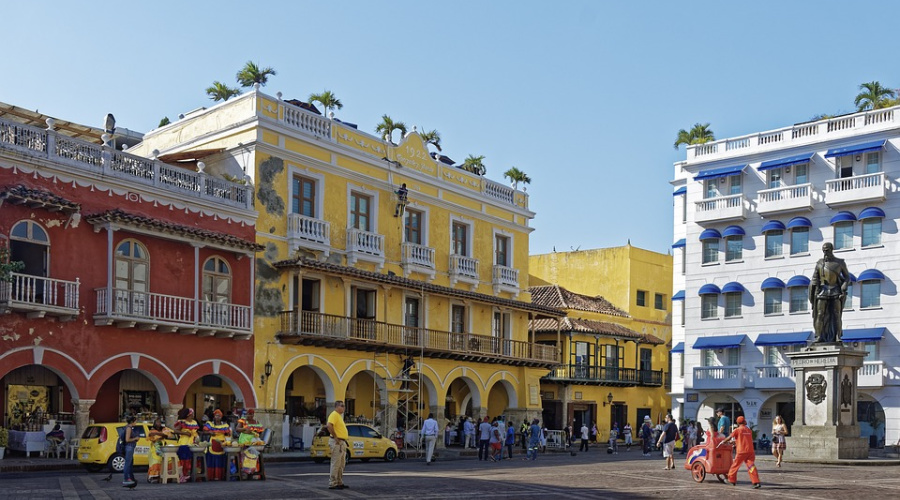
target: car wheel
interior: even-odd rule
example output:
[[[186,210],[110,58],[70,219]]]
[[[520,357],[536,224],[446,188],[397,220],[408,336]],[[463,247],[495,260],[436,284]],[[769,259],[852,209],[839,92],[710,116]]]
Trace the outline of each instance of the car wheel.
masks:
[[[385,453],[384,458],[385,461],[390,462],[394,461],[396,459],[397,455],[396,451],[392,449],[388,449]]]
[[[103,465],[91,464],[85,464],[86,470],[93,473],[100,472],[104,467]]]
[[[125,460],[125,456],[118,454],[113,454],[108,461],[109,469],[113,472],[118,473],[123,472],[124,468]]]

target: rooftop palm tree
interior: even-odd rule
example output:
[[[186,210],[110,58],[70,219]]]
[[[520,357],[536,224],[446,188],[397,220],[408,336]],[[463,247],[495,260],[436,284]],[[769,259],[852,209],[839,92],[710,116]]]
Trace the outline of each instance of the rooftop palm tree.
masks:
[[[340,110],[343,106],[342,102],[329,90],[325,90],[321,93],[314,93],[309,95],[308,99],[310,103],[317,102],[321,104],[324,110],[324,115],[327,116],[330,109],[335,109]]]
[[[219,81],[214,81],[212,85],[206,89],[207,95],[214,101],[226,101],[230,98],[240,94],[240,90],[236,88],[231,88]]]
[[[530,184],[531,180],[527,174],[515,167],[512,167],[502,175],[513,183],[513,189],[517,189],[518,183]]]
[[[269,76],[276,76],[276,71],[273,67],[260,68],[259,65],[249,60],[245,65],[236,75],[237,82],[243,87],[252,87],[255,83],[259,83],[261,86],[265,86]]]
[[[864,83],[859,86],[860,93],[855,98],[854,102],[857,107],[858,111],[863,111],[869,109],[877,109],[889,106],[890,99],[896,97],[894,90],[884,87],[877,81]]]
[[[381,136],[387,136],[388,141],[393,142],[392,135],[394,130],[399,130],[401,133],[401,139],[407,132],[406,125],[402,122],[398,121],[394,121],[386,114],[382,116],[382,122],[377,125],[375,131],[377,133]]]
[[[437,130],[430,130],[432,131],[422,132],[420,135],[421,139],[427,144],[432,144],[440,153],[442,150],[441,145],[441,136]]]
[[[482,176],[486,174],[486,168],[483,163],[485,156],[481,155],[479,156],[475,156],[470,154],[464,161],[460,168],[470,172],[477,175]]]
[[[682,144],[686,145],[701,144],[715,140],[714,133],[709,129],[710,123],[703,124],[697,123],[688,131],[682,129],[678,131],[677,139],[674,144],[674,148],[677,149]]]

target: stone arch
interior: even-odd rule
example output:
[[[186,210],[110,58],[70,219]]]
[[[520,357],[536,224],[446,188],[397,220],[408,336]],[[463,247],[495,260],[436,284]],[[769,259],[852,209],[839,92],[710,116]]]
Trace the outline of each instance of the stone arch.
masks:
[[[169,395],[177,392],[176,376],[165,364],[155,358],[138,353],[122,353],[108,358],[97,365],[89,376],[89,397],[94,400],[104,382],[118,372],[126,370],[134,370],[148,378],[154,384],[159,396],[161,406],[180,402],[180,400],[173,400]]]
[[[303,367],[308,367],[320,377],[324,387],[327,401],[332,402],[336,400],[337,396],[335,388],[336,383],[340,382],[341,378],[335,367],[327,358],[314,354],[302,354],[289,359],[275,375],[276,384],[275,395],[275,401],[284,401],[286,396],[285,389],[287,378],[297,369]]]
[[[257,407],[257,401],[251,378],[239,368],[230,362],[218,359],[207,359],[196,363],[187,369],[177,378],[178,384],[171,396],[174,401],[182,401],[192,383],[205,375],[216,375],[229,385],[236,399],[243,402],[247,408]]]
[[[470,377],[468,376],[468,372],[475,373],[474,371],[467,371],[452,378],[451,375],[458,370],[462,371],[461,367],[451,371],[447,376],[445,380],[444,388],[450,387],[450,386],[455,380],[459,379],[463,381],[469,389],[469,394],[462,400],[467,404],[471,399],[473,408],[478,408],[482,406],[481,385]]]
[[[486,386],[491,388],[498,383],[499,383],[506,389],[509,407],[514,408],[518,408],[519,406],[518,395],[514,384],[519,384],[517,378],[511,373],[507,371],[502,371],[494,374],[489,378]]]
[[[11,350],[0,355],[0,363],[5,368],[0,373],[0,378],[21,367],[31,365],[39,365],[49,370],[59,377],[66,386],[73,399],[81,399],[87,392],[88,379],[85,369],[75,360],[61,351],[37,346],[30,346]]]

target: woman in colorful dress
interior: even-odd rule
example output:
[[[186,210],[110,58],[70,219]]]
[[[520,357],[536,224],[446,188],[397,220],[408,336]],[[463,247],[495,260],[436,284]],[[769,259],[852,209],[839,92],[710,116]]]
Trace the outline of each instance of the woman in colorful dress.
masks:
[[[198,439],[198,435],[199,425],[196,423],[194,410],[190,408],[182,408],[178,414],[178,419],[174,425],[175,433],[179,436],[177,444],[179,445],[178,455],[180,468],[180,472],[179,483],[187,482],[191,471],[191,461],[193,457],[190,447],[195,445]]]
[[[213,420],[206,423],[205,427],[205,431],[210,434],[210,447],[207,451],[206,459],[207,465],[207,473],[209,480],[225,480],[225,474],[226,460],[224,446],[224,442],[228,440],[231,435],[231,430],[229,425],[222,420],[223,414],[221,410],[217,409],[213,412]]]
[[[255,420],[255,411],[252,409],[248,409],[245,417],[239,419],[235,430],[239,433],[239,444],[243,446],[264,444],[261,438],[265,428]]]
[[[153,483],[158,483],[161,475],[162,461],[162,448],[165,444],[163,439],[172,439],[174,436],[173,431],[162,424],[161,418],[157,417],[149,431],[148,439],[150,442],[148,453],[148,482]]]
[[[788,434],[788,429],[784,422],[783,418],[779,415],[774,418],[772,433],[772,452],[776,459],[776,467],[781,467],[784,452],[786,445],[786,440],[785,438]]]

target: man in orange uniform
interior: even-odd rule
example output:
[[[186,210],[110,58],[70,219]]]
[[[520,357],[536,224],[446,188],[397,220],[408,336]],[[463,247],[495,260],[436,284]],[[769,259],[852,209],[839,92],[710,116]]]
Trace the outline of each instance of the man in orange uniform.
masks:
[[[726,477],[733,487],[737,482],[737,473],[742,463],[746,463],[749,475],[754,488],[760,488],[761,486],[757,470],[755,466],[755,455],[752,431],[746,426],[746,422],[744,416],[738,416],[736,420],[738,428],[734,430],[731,436],[721,442],[717,447],[726,442],[731,442],[735,444],[736,450],[736,455]]]

